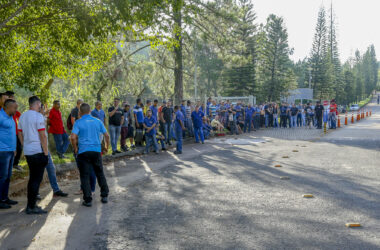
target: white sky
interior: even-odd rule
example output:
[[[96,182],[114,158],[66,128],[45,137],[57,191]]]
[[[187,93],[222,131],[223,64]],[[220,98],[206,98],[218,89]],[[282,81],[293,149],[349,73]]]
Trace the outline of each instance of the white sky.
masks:
[[[380,0],[332,0],[337,23],[338,43],[341,60],[344,61],[354,54],[355,50],[364,51],[370,44],[374,44],[377,51],[378,59],[380,54],[380,37],[379,26],[380,17],[379,13],[380,7]],[[295,60],[302,59],[310,53],[312,43],[319,9],[322,3],[327,11],[330,9],[331,0],[252,0],[257,17],[258,23],[265,23],[267,16],[272,13],[283,17],[288,30],[290,46],[294,48],[294,53],[292,57]]]

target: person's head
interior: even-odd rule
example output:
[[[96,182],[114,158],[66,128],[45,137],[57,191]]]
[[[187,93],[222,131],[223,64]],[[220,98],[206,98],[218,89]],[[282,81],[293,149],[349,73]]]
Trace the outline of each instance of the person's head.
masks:
[[[191,101],[189,99],[187,102],[187,106],[191,106]]]
[[[95,103],[95,107],[97,110],[101,110],[102,108],[102,102],[100,101],[96,101]]]
[[[153,103],[153,106],[156,107],[158,106],[158,100],[156,98]]]
[[[251,104],[248,104],[248,108],[251,108]]]
[[[7,96],[6,93],[0,93],[0,106],[4,106],[3,105],[8,98],[8,94]]]
[[[86,103],[82,103],[79,109],[80,112],[80,116],[83,116],[89,114],[91,110],[90,105]]]
[[[195,110],[197,113],[199,110],[200,106],[198,105],[196,105]]]
[[[56,110],[59,110],[60,108],[60,101],[58,100],[54,100],[53,104],[53,108]]]
[[[18,106],[16,101],[12,99],[7,99],[4,103],[3,108],[6,113],[10,116],[11,116],[15,115],[17,110]]]
[[[212,102],[213,105],[216,105],[216,101],[214,99]]]
[[[174,111],[178,111],[179,110],[179,106],[177,104],[174,108]]]
[[[167,107],[170,107],[171,105],[171,101],[167,101],[166,104]]]
[[[130,107],[130,105],[129,104],[125,104],[124,109],[125,111],[129,111]]]
[[[186,101],[184,100],[182,100],[181,103],[183,106],[185,105]]]
[[[149,107],[151,106],[151,100],[147,100],[146,102],[146,106]]]
[[[317,100],[316,105],[320,105],[320,101],[318,101]]]
[[[77,106],[79,110],[79,106],[80,107],[83,102],[84,104],[84,100],[82,99],[78,99],[77,102]]]
[[[137,99],[136,100],[136,104],[139,105],[140,105],[141,101],[141,99],[139,98]]]
[[[46,105],[42,104],[41,105],[40,113],[41,113],[44,117],[46,113],[45,112],[45,106]]]
[[[296,107],[296,106],[293,102],[292,107]]]
[[[152,116],[152,112],[149,108],[146,113],[147,117],[151,118],[150,117]]]
[[[114,104],[113,102],[114,106],[115,107],[119,106],[120,102],[120,99],[118,98],[114,98]]]
[[[219,119],[219,115],[216,115],[215,118],[217,121]]]
[[[29,106],[30,110],[33,110],[37,112],[40,112],[41,108],[41,100],[36,96],[31,96],[28,101],[29,102]]]
[[[166,106],[166,101],[164,100],[162,104],[162,106]]]
[[[7,95],[9,99],[11,99],[15,100],[15,96],[13,95],[16,94],[12,91],[7,91],[6,90],[5,95]]]
[[[331,102],[331,104],[335,104],[335,99],[332,99]]]

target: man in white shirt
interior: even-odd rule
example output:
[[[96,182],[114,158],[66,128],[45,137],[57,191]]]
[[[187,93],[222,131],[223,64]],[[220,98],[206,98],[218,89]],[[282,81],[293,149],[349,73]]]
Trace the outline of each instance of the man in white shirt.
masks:
[[[29,180],[27,190],[27,195],[28,201],[26,209],[26,214],[44,214],[48,211],[43,210],[38,206],[36,204],[39,187],[43,178],[44,170],[48,163],[48,154],[47,137],[45,131],[45,121],[43,116],[40,112],[41,108],[41,100],[36,96],[29,97],[29,110],[21,115],[18,128],[19,130],[18,136],[22,145],[29,169]]]

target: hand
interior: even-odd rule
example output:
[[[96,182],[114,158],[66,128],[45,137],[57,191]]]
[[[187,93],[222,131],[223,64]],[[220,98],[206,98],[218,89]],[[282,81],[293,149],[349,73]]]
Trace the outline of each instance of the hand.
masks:
[[[14,151],[14,156],[16,156],[17,155],[17,151]]]
[[[187,129],[184,127],[182,127],[182,130],[185,131]]]
[[[77,156],[78,152],[78,148],[75,148],[74,151],[74,152]]]

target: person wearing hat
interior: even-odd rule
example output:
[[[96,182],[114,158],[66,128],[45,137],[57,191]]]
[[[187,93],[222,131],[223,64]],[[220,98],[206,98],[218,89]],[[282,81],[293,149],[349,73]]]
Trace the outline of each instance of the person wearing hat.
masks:
[[[336,105],[335,99],[332,99],[330,103],[330,110],[329,114],[330,126],[331,129],[336,129],[336,123],[338,112],[337,107],[337,103]]]
[[[322,129],[322,119],[324,108],[321,104],[320,101],[317,101],[315,108],[315,112],[317,124],[317,129]]]

